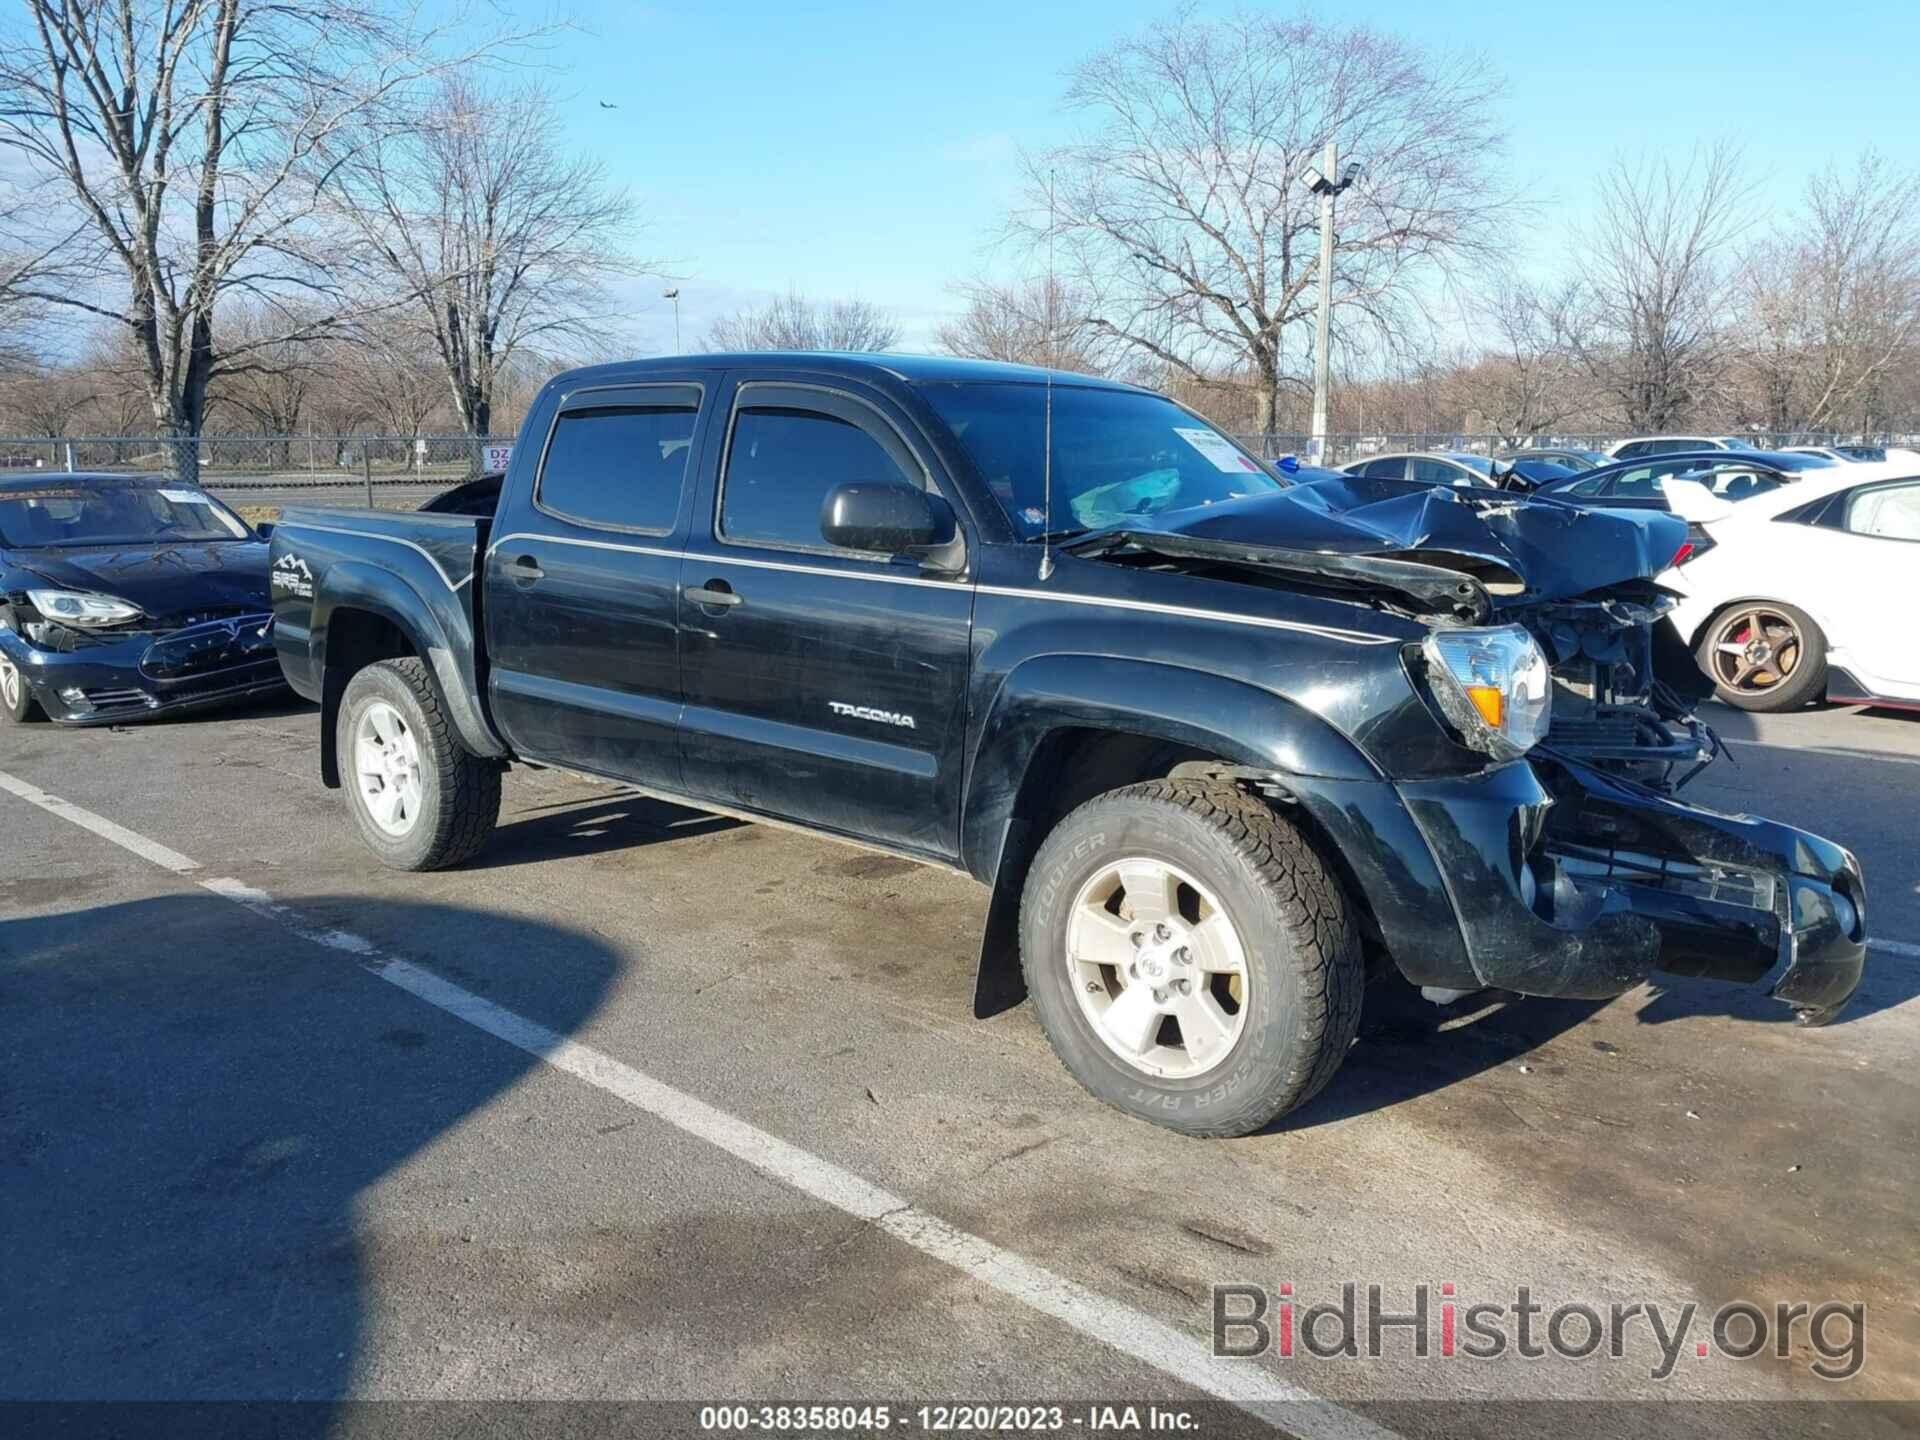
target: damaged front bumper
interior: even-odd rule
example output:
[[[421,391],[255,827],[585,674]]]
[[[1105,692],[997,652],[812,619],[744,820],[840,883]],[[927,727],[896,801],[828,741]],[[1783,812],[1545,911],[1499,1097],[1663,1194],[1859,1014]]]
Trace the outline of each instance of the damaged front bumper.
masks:
[[[58,649],[35,644],[16,630],[0,628],[0,644],[50,721],[67,725],[109,724],[223,704],[285,688],[271,633],[271,614],[263,613],[209,621],[165,633],[105,634],[76,648]]]
[[[1864,885],[1856,858],[1833,842],[1772,820],[1723,814],[1685,803],[1558,755],[1537,751],[1533,757],[1467,778],[1400,783],[1400,796],[1431,851],[1464,938],[1467,959],[1479,984],[1529,995],[1598,998],[1620,994],[1657,971],[1749,982],[1771,979],[1770,993],[1810,1023],[1830,1018],[1852,995],[1862,977],[1866,940]]]

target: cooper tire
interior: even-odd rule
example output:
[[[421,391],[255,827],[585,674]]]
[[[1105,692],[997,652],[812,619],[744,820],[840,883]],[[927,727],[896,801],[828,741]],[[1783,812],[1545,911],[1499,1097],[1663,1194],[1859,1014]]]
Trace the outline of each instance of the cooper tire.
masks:
[[[1716,696],[1725,704],[1751,712],[1778,713],[1799,710],[1825,693],[1827,677],[1827,641],[1818,624],[1802,610],[1782,602],[1747,602],[1722,609],[1706,626],[1696,649],[1697,662],[1715,685]],[[1726,646],[1738,644],[1742,623],[1755,616],[1777,653],[1783,653],[1790,642],[1796,654],[1792,671],[1761,688],[1752,679],[1773,672],[1757,669],[1744,685],[1734,681],[1742,672],[1742,658],[1727,652]],[[1790,641],[1780,639],[1790,631]]]
[[[1221,1138],[1255,1132],[1318,1094],[1338,1069],[1357,1031],[1364,975],[1358,937],[1340,886],[1301,833],[1259,800],[1227,784],[1161,779],[1110,792],[1081,805],[1054,828],[1039,849],[1024,886],[1021,914],[1022,966],[1041,1025],[1061,1063],[1097,1098],[1121,1111],[1189,1135]],[[1122,928],[1135,925],[1125,892],[1102,901],[1103,875],[1143,860],[1181,878],[1171,893],[1189,923],[1212,903],[1224,913],[1237,937],[1245,974],[1227,1054],[1189,1075],[1173,1065],[1154,1075],[1140,1067],[1151,1056],[1178,1056],[1187,1045],[1181,1028],[1161,1025],[1147,1054],[1126,1058],[1093,1014],[1114,982],[1068,950],[1074,918],[1108,907]],[[1189,891],[1206,891],[1206,902],[1189,898]]]
[[[352,675],[344,691],[336,723],[337,752],[348,805],[364,841],[382,863],[398,870],[423,871],[455,866],[481,850],[497,822],[503,771],[498,763],[472,755],[461,744],[444,711],[426,665],[416,657],[380,661]],[[370,714],[397,716],[399,733],[409,739],[418,759],[416,805],[409,819],[383,821],[373,810],[356,758],[356,742],[369,732],[364,728]]]

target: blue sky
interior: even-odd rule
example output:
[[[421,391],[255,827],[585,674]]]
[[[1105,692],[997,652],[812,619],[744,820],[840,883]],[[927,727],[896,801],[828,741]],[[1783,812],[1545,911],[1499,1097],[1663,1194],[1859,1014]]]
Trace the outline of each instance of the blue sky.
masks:
[[[963,4],[739,2],[663,8],[614,0],[576,0],[580,32],[556,40],[547,57],[573,141],[598,153],[640,200],[649,224],[640,251],[669,260],[683,282],[683,322],[690,348],[714,316],[789,285],[811,295],[867,298],[899,313],[911,348],[924,348],[953,301],[950,283],[994,264],[986,244],[1015,194],[1017,152],[1061,138],[1069,124],[1058,103],[1067,66],[1171,9],[1123,0],[1073,6],[978,0]],[[1593,178],[1616,152],[1686,151],[1697,139],[1738,138],[1770,203],[1789,205],[1808,172],[1876,144],[1900,165],[1920,163],[1912,115],[1920,78],[1920,7],[1911,0],[1791,5],[1625,1],[1601,5],[1464,0],[1441,4],[1385,0],[1318,12],[1399,32],[1436,47],[1482,51],[1507,78],[1499,104],[1511,133],[1510,163],[1547,204],[1531,249],[1543,269],[1556,260],[1555,226],[1577,218]],[[633,311],[631,341],[643,350],[672,348],[671,312],[652,281],[624,287]]]

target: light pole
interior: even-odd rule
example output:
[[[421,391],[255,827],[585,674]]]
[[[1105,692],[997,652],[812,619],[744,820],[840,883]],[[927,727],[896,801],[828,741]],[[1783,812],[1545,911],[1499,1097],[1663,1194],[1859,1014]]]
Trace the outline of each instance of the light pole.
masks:
[[[675,333],[675,354],[681,353],[680,306],[679,308],[680,289],[677,287],[664,292],[662,297],[671,301],[673,305]]]
[[[1334,200],[1355,182],[1362,168],[1358,162],[1349,162],[1343,174],[1338,170],[1336,143],[1329,138],[1323,152],[1323,169],[1309,165],[1301,175],[1302,182],[1320,198],[1320,241],[1317,312],[1315,326],[1315,362],[1312,449],[1316,463],[1326,464],[1330,378],[1330,326]]]

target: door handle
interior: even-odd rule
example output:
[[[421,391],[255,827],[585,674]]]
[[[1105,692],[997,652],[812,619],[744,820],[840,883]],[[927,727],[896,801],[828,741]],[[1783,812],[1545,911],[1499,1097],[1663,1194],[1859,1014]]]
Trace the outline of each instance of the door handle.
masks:
[[[716,580],[709,581],[706,586],[686,588],[684,592],[687,598],[698,605],[729,608],[742,604],[744,597],[734,592],[725,580]]]
[[[533,581],[544,577],[544,571],[532,556],[522,555],[507,563],[505,567],[510,578],[517,580]]]

